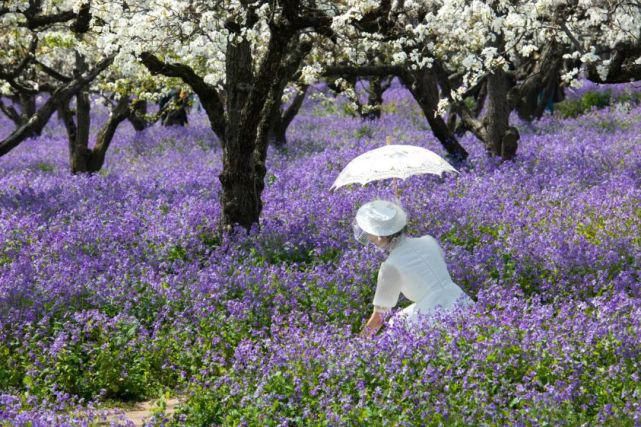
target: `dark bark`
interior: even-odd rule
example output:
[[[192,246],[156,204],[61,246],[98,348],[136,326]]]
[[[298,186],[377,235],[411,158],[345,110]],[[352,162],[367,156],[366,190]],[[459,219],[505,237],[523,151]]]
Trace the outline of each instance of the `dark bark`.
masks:
[[[481,114],[486,102],[487,98],[487,88],[488,88],[486,79],[479,87],[479,91],[474,95],[475,104],[473,112],[474,116],[478,118]]]
[[[261,195],[264,187],[264,177],[266,172],[265,161],[267,148],[269,123],[280,83],[279,78],[286,70],[283,62],[288,44],[293,34],[273,28],[265,57],[264,57],[256,75],[252,76],[252,61],[250,45],[242,42],[228,48],[226,61],[228,134],[225,139],[223,154],[223,170],[219,178],[223,187],[221,202],[223,209],[223,225],[239,224],[248,230],[252,224],[258,223],[262,205]]]
[[[41,107],[36,114],[31,117],[28,122],[18,127],[8,136],[4,140],[0,141],[0,157],[6,154],[25,140],[38,133],[41,132],[53,113],[56,109],[56,102],[50,100]]]
[[[70,21],[76,18],[77,14],[72,11],[65,11],[60,13],[48,15],[35,15],[31,16],[27,15],[27,28],[34,30],[51,25]]]
[[[93,172],[100,171],[104,163],[105,157],[118,127],[123,121],[130,117],[129,100],[127,97],[122,97],[112,111],[108,120],[99,131],[96,137],[96,141],[88,161],[88,171]]]
[[[311,50],[311,44],[307,43],[301,43],[295,38],[291,40],[290,47],[286,50],[290,53],[284,57],[281,66],[281,73],[275,81],[273,88],[270,91],[270,99],[273,97],[272,108],[269,125],[268,140],[275,145],[282,147],[287,143],[286,132],[291,122],[298,112],[304,100],[308,86],[304,85],[301,91],[297,92],[292,102],[285,111],[282,111],[282,97],[285,89],[290,80],[298,79],[300,66],[303,60]]]
[[[141,60],[151,73],[180,78],[197,94],[208,115],[211,126],[221,141],[222,149],[223,170],[219,177],[222,187],[221,199],[222,213],[222,223],[225,229],[237,224],[247,229],[258,223],[262,205],[261,196],[264,186],[265,164],[270,124],[285,84],[292,80],[291,62],[286,59],[293,49],[291,41],[296,40],[301,33],[313,30],[317,33],[332,36],[331,25],[333,19],[319,10],[305,7],[299,1],[283,0],[269,23],[270,38],[261,62],[257,65],[252,56],[250,44],[245,41],[228,42],[225,59],[226,67],[224,98],[189,67],[183,64],[169,64],[161,61],[150,52],[141,54]],[[238,22],[228,21],[225,26],[231,33],[239,33],[242,28]],[[251,27],[257,17],[248,7],[244,25]],[[301,49],[300,45],[294,44],[296,49]]]
[[[383,99],[383,93],[390,87],[393,76],[388,76],[383,78],[379,77],[374,77],[370,80],[367,92],[368,94],[368,98],[366,111],[362,112],[365,119],[372,120],[380,119],[382,111]]]
[[[251,135],[252,131],[256,132],[259,120],[258,114],[249,114],[245,110],[253,81],[251,48],[247,40],[236,44],[228,43],[226,58],[226,74],[227,78],[226,97],[227,124],[225,137],[223,141],[223,170],[219,177],[223,190],[221,195],[222,215],[223,224],[227,225],[238,224],[246,228],[250,228],[252,224],[257,222],[259,212],[257,196],[258,192],[255,186],[255,174],[252,157],[255,146],[255,135]],[[246,130],[242,127],[252,128]]]
[[[69,105],[69,101],[62,103],[58,106],[58,115],[60,119],[63,123],[67,134],[68,148],[69,160],[69,164],[73,165],[73,160],[76,140],[77,130],[76,124],[74,118],[74,112],[70,110]]]
[[[486,131],[486,148],[494,155],[499,156],[504,160],[510,160],[515,156],[518,145],[517,144],[519,137],[518,131],[509,125],[509,117],[511,110],[507,97],[510,87],[510,83],[508,78],[504,71],[500,70],[496,70],[487,77],[487,113],[483,120]]]
[[[476,85],[463,94],[463,99],[467,100],[471,99],[474,101],[474,105],[471,110],[472,117],[477,118],[480,116],[483,110],[487,96],[487,79],[481,79],[481,81]],[[448,110],[448,115],[447,126],[453,134],[460,137],[464,135],[469,130],[464,121],[460,119],[457,113],[457,109],[450,106]],[[462,84],[458,76],[453,76],[448,80],[453,81],[457,84]]]
[[[88,97],[83,92],[76,97],[77,106],[75,114],[76,120],[74,120],[74,112],[70,110],[68,103],[59,106],[59,113],[65,125],[67,133],[69,150],[70,166],[72,174],[83,173],[94,173],[101,170],[109,147],[119,125],[130,116],[129,101],[128,97],[122,97],[113,108],[107,121],[97,133],[94,146],[90,149],[90,137],[89,133],[90,121],[90,105]]]
[[[354,117],[359,117],[366,120],[375,120],[380,118],[384,92],[390,85],[393,76],[377,75],[369,76],[367,90],[366,88],[367,99],[365,103],[361,102],[360,97],[357,93],[356,89],[359,81],[359,76],[353,74],[349,74],[342,77],[355,91],[356,97],[350,97],[351,101],[356,105],[356,111],[349,113]],[[337,94],[343,93],[344,89],[336,86],[334,82],[329,82],[327,86]]]
[[[76,95],[76,132],[75,139],[72,143],[71,160],[70,164],[72,173],[85,172],[89,172],[88,161],[90,154],[89,144],[91,116],[90,118],[91,107],[88,88],[87,86]]]
[[[29,48],[27,53],[15,67],[11,70],[7,70],[0,68],[0,79],[3,79],[9,82],[12,86],[16,85],[15,79],[24,71],[34,58],[35,53],[37,46],[38,37],[33,37],[30,42]]]
[[[295,96],[290,105],[282,112],[279,101],[275,102],[278,107],[273,109],[269,134],[269,139],[271,143],[278,147],[281,147],[287,144],[286,132],[289,126],[301,107],[304,101],[308,87],[306,84]]]
[[[462,135],[466,132],[464,130],[461,134],[457,134],[457,130],[461,128],[461,122],[458,118],[456,111],[450,106],[447,113],[447,119],[446,123],[448,127],[449,131],[456,135]]]
[[[290,105],[285,111],[282,118],[285,128],[287,128],[298,113],[304,101],[309,85],[304,85],[301,89],[296,95],[293,101]]]
[[[437,112],[439,99],[439,94],[437,82],[435,76],[428,72],[406,72],[401,77],[402,82],[408,88],[419,105],[432,130],[433,134],[441,143],[447,154],[448,159],[456,165],[461,165],[467,159],[468,155],[467,151],[462,147],[447,125],[443,118]]]
[[[515,157],[518,146],[519,134],[517,129],[509,125],[509,114],[511,110],[511,106],[508,100],[508,92],[511,86],[510,80],[504,71],[499,70],[487,76],[487,111],[483,119],[479,120],[471,110],[461,101],[454,100],[451,95],[452,91],[448,74],[441,64],[435,61],[433,67],[434,72],[443,91],[452,105],[452,109],[456,112],[468,130],[485,145],[487,153],[491,155],[499,156],[504,160],[509,160]]]
[[[78,13],[71,11],[65,11],[42,15],[43,4],[43,0],[29,0],[29,6],[24,12],[27,28],[34,30],[53,25],[72,21],[70,28],[77,33],[83,33],[87,31],[91,20],[90,5],[90,0],[80,6]]]
[[[90,6],[90,2],[86,1],[88,2],[81,5],[77,14],[74,19],[74,21],[70,27],[72,31],[78,34],[86,33],[89,29],[90,24],[92,17]]]
[[[431,128],[433,133],[446,151],[448,159],[453,163],[460,164],[467,158],[468,154],[452,133],[442,117],[437,114],[439,95],[437,81],[433,73],[420,71],[411,71],[402,66],[378,65],[370,65],[366,66],[336,66],[325,68],[325,76],[344,76],[348,78],[365,77],[383,77],[392,75],[400,78],[404,85],[408,88],[419,105]]]
[[[627,83],[633,81],[637,81],[641,80],[641,64],[635,63],[641,54],[641,41],[636,44],[623,43],[616,46],[612,51],[610,55],[610,61],[607,74],[604,79],[599,74],[595,65],[588,67],[588,79],[597,83]]]
[[[367,100],[365,105],[362,104],[358,98],[353,101],[357,104],[357,111],[361,118],[368,120],[375,120],[380,119],[383,100],[383,94],[389,87],[391,82],[392,76],[373,76],[368,80],[367,95]],[[353,77],[352,84],[355,88],[357,79]]]
[[[61,73],[38,60],[34,60],[34,63],[39,67],[47,74],[57,80],[61,82],[66,83],[70,82],[73,78],[66,76]]]
[[[213,130],[220,138],[223,150],[223,170],[219,177],[223,190],[221,195],[222,223],[227,227],[238,224],[247,229],[258,222],[262,206],[261,195],[264,187],[265,163],[269,130],[275,107],[285,85],[292,77],[291,61],[286,61],[287,48],[294,34],[289,31],[273,27],[266,54],[254,76],[253,59],[249,42],[230,43],[227,47],[225,101],[224,105],[221,96],[188,66],[181,64],[168,64],[161,61],[150,53],[143,54],[141,59],[150,72],[180,78],[194,90],[207,113]],[[296,109],[291,109],[283,118],[285,122],[290,121]]]
[[[89,90],[88,86],[84,86],[76,95],[76,106],[73,139],[69,138],[70,156],[70,167],[72,173],[87,172],[87,161],[89,154],[88,146],[91,120],[90,116],[91,106],[89,96]],[[76,51],[75,60],[76,62],[74,72],[74,78],[85,72],[87,67],[84,57]],[[66,118],[65,122],[70,119]],[[66,110],[69,110],[67,106]]]
[[[382,79],[378,77],[370,79],[367,92],[368,96],[367,103],[361,114],[364,119],[371,120],[379,119],[381,115],[381,108],[383,100],[383,94],[384,90],[382,84]]]
[[[562,59],[563,52],[559,50],[556,44],[550,43],[543,50],[541,55],[535,63],[530,67],[524,66],[521,75],[517,75],[517,79],[522,82],[510,89],[508,96],[509,101],[515,108],[520,118],[527,121],[531,121],[542,117],[549,100],[554,102],[558,101],[562,93],[560,76],[563,64]]]
[[[147,109],[147,101],[141,100],[132,101],[130,109],[131,109],[128,119],[136,131],[141,131],[147,128],[151,123],[146,119]]]
[[[0,96],[0,111],[19,127],[23,123],[21,120],[21,114],[17,111],[13,105],[5,105],[5,104]]]
[[[19,101],[21,109],[21,117],[23,122],[26,122],[36,111],[36,97],[24,94],[19,94]]]
[[[143,52],[140,57],[142,62],[152,75],[160,74],[169,77],[177,77],[182,79],[197,95],[208,116],[212,129],[220,141],[224,141],[226,132],[225,107],[222,99],[214,87],[208,84],[189,67],[183,64],[177,63],[166,63],[160,60],[150,52]]]

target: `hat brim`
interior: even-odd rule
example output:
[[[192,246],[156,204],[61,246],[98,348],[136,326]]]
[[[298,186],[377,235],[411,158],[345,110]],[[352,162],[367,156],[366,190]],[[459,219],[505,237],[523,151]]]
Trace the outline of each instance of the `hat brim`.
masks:
[[[362,208],[357,212],[356,219],[357,224],[361,229],[369,234],[382,237],[392,235],[402,230],[407,224],[407,215],[402,208],[395,205],[396,214],[392,220],[384,224],[382,224],[365,215]]]

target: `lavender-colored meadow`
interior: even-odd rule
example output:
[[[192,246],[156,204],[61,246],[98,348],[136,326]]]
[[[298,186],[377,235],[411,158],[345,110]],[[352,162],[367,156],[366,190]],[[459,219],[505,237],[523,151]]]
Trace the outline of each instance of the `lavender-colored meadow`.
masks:
[[[474,307],[445,315],[415,332],[387,329],[371,341],[355,335],[370,311],[377,270],[385,255],[352,239],[350,223],[359,205],[375,197],[393,197],[389,182],[328,192],[331,182],[351,158],[392,138],[394,142],[423,146],[442,153],[419,110],[400,86],[386,92],[383,118],[372,123],[344,115],[342,101],[309,99],[288,133],[289,144],[284,150],[270,149],[261,229],[222,238],[217,235],[220,151],[203,113],[193,112],[188,128],[153,127],[137,134],[127,123],[119,130],[103,171],[93,176],[69,176],[64,128],[54,120],[41,137],[31,140],[0,160],[0,391],[0,425],[90,425],[106,415],[95,408],[103,402],[156,398],[166,389],[183,395],[187,401],[172,420],[157,417],[151,424],[200,425],[552,425],[600,424],[641,425],[640,355],[641,351],[641,108],[622,106],[592,112],[575,119],[561,120],[548,115],[532,125],[519,123],[522,136],[517,160],[502,164],[485,156],[481,144],[468,135],[461,141],[470,153],[470,164],[459,176],[415,177],[400,183],[402,202],[410,214],[410,235],[433,234],[443,246],[453,279],[478,301]],[[99,110],[94,121],[105,120]]]

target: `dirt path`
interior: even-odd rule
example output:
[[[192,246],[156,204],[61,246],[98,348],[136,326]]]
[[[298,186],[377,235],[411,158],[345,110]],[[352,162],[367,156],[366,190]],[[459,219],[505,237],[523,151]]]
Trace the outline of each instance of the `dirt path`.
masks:
[[[133,408],[129,408],[124,411],[126,418],[133,423],[134,426],[138,427],[143,426],[145,422],[149,420],[152,416],[153,410],[156,406],[154,401],[138,402]],[[166,407],[165,414],[170,415],[174,413],[177,405],[181,402],[178,398],[171,398],[166,401]],[[122,419],[114,416],[113,421],[122,421]]]

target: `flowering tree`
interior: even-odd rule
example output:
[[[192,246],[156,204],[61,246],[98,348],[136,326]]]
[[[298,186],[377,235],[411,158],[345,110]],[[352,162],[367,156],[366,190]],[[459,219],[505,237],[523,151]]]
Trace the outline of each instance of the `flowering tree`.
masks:
[[[575,66],[564,75],[564,79],[569,82],[584,72],[590,80],[600,83],[619,83],[641,80],[641,5],[637,2],[623,2],[598,0],[587,2],[574,0],[561,4],[547,0],[540,2],[543,17],[565,40],[570,47],[565,54],[565,59],[574,59]]]
[[[421,108],[435,136],[442,144],[452,162],[457,163],[465,160],[468,154],[448,127],[442,115],[438,112],[439,96],[437,80],[430,68],[431,58],[419,58],[416,52],[410,52],[406,45],[410,42],[405,34],[406,28],[400,24],[406,17],[404,2],[383,1],[378,3],[361,1],[348,2],[349,8],[340,16],[334,18],[332,28],[339,36],[340,43],[336,46],[320,45],[314,53],[317,62],[316,69],[317,73],[338,80],[338,85],[353,84],[360,77],[368,78],[372,83],[372,93],[376,98],[376,82],[391,76],[397,76],[410,91]]]
[[[461,0],[447,0],[419,4],[408,1],[399,16],[403,18],[395,27],[401,60],[410,61],[414,66],[427,65],[438,81],[442,93],[466,126],[485,145],[488,152],[507,160],[513,158],[516,152],[519,135],[517,129],[509,125],[509,116],[512,109],[508,96],[517,83],[515,71],[528,62],[530,54],[538,50],[543,41],[538,38],[540,26],[537,22],[535,3],[531,1],[515,2],[494,1],[484,2]],[[485,96],[478,98],[484,102],[485,116],[477,118],[464,102],[467,96],[478,90],[480,86],[484,86]],[[447,103],[441,102],[443,108]]]
[[[490,153],[509,159],[517,152],[518,131],[509,124],[509,113],[515,108],[523,118],[541,117],[546,101],[552,98],[559,85],[569,85],[580,76],[583,69],[593,81],[613,83],[638,79],[641,75],[641,26],[641,6],[636,3],[610,2],[606,1],[586,2],[577,1],[561,2],[548,0],[530,1],[500,1],[484,2],[464,0],[447,0],[433,3],[431,7],[415,6],[407,11],[414,19],[408,39],[419,42],[418,46],[428,46],[429,50],[413,48],[409,54],[418,58],[433,57],[433,66],[443,91],[469,130],[484,142]],[[479,86],[484,86],[486,115],[481,119],[476,119],[462,101],[469,92]]]
[[[107,0],[85,1],[15,0],[0,8],[4,52],[0,60],[0,73],[4,94],[16,97],[22,108],[0,104],[0,109],[17,123],[15,131],[0,143],[0,156],[29,136],[38,133],[57,109],[68,131],[72,171],[98,171],[117,126],[131,116],[130,94],[144,98],[163,85],[148,74],[181,81],[197,95],[223,148],[222,194],[223,224],[239,224],[247,228],[259,221],[268,140],[284,144],[286,128],[302,102],[301,94],[285,109],[281,108],[285,88],[295,80],[306,86],[324,75],[348,82],[366,76],[373,82],[396,75],[408,87],[452,160],[464,160],[467,154],[443,118],[447,106],[484,145],[489,153],[507,160],[515,156],[520,134],[509,122],[510,113],[515,107],[523,118],[539,117],[545,100],[556,87],[577,77],[583,64],[590,78],[602,82],[616,82],[639,77],[639,5],[604,2],[556,2],[549,0],[491,1],[461,0],[401,1],[272,1],[222,0],[218,2],[153,0],[118,2]],[[115,94],[110,119],[89,149],[89,95],[93,89]],[[52,94],[42,107],[35,109],[35,94]],[[474,109],[465,103],[472,96],[478,102]],[[75,98],[75,113],[70,105]]]
[[[405,1],[351,2],[351,7],[343,16],[344,20],[335,23],[335,30],[353,42],[345,47],[340,56],[334,56],[336,64],[326,67],[331,75],[396,75],[403,81],[421,107],[436,137],[441,141],[451,160],[463,160],[467,155],[442,117],[449,103],[451,115],[458,115],[467,129],[483,142],[488,152],[507,160],[515,156],[519,135],[517,129],[509,124],[509,115],[513,108],[518,108],[523,116],[530,117],[536,113],[527,111],[533,97],[536,103],[541,91],[554,89],[560,74],[559,49],[549,49],[547,53],[541,52],[550,40],[546,35],[544,23],[539,19],[535,1],[507,2],[500,1],[486,2],[463,0],[439,0],[426,2]],[[473,96],[478,102],[473,110],[464,101]],[[484,117],[479,117],[480,111],[485,111]]]
[[[91,59],[87,61],[87,54],[91,41],[83,40],[89,31],[92,14],[89,3],[50,2],[43,0],[33,0],[28,2],[4,2],[0,10],[0,25],[2,32],[0,43],[4,48],[0,64],[0,80],[3,95],[11,95],[21,100],[22,110],[20,114],[7,106],[2,110],[15,119],[16,129],[0,143],[0,156],[7,153],[33,134],[39,134],[54,112],[83,90],[102,72],[113,62],[113,55],[91,55]],[[61,64],[68,63],[68,49],[72,47],[76,47],[75,66],[69,75],[65,75]],[[49,97],[43,105],[36,109],[35,96],[41,93],[50,93]]]
[[[360,75],[393,74],[401,77],[423,109],[434,131],[451,155],[456,149],[456,144],[448,143],[449,135],[439,117],[449,103],[452,112],[458,115],[467,129],[483,142],[488,152],[507,160],[516,154],[519,136],[517,129],[509,124],[509,113],[515,108],[523,118],[530,119],[541,116],[546,101],[561,84],[568,84],[577,77],[583,63],[591,79],[602,82],[618,82],[635,78],[639,68],[639,6],[635,4],[604,2],[559,2],[548,0],[503,1],[450,0],[420,1],[350,2],[350,8],[333,27],[341,36],[352,41],[335,59],[340,65],[329,69],[334,74],[356,73]],[[479,102],[472,110],[464,101],[472,96]]]
[[[313,1],[220,1],[216,2],[150,0],[115,8],[122,18],[118,22],[118,37],[112,41],[122,48],[115,62],[125,64],[139,58],[152,74],[181,78],[198,97],[209,118],[212,129],[220,140],[223,152],[223,170],[220,175],[223,190],[221,198],[224,226],[238,225],[248,228],[257,222],[262,208],[261,195],[264,185],[266,151],[270,124],[275,105],[279,105],[286,84],[293,79],[314,38],[310,35],[330,36],[331,15],[337,13],[334,6],[317,4]]]

